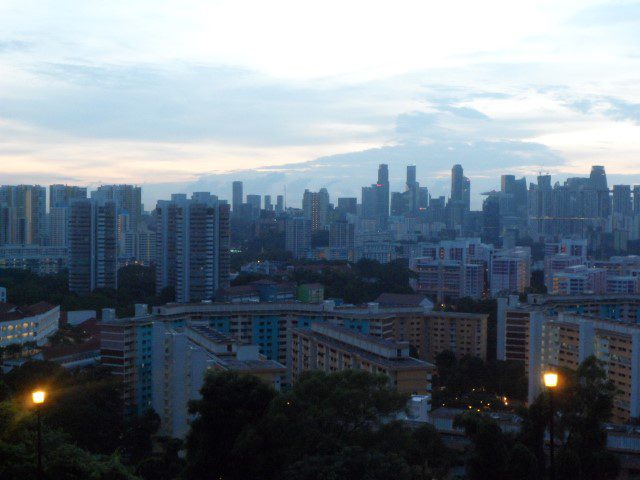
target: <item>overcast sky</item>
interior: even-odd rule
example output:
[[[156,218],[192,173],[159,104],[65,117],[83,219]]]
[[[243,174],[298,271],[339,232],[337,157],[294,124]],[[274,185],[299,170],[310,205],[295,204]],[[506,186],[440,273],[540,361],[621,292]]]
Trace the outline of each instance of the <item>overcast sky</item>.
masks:
[[[56,1],[3,0],[0,6],[0,183],[142,183],[147,206],[176,190],[210,189],[227,198],[232,177],[246,180],[248,192],[279,194],[286,187],[294,205],[302,188],[328,186],[333,196],[358,194],[359,186],[374,182],[377,162],[390,163],[392,190],[401,189],[405,164],[417,163],[419,180],[436,194],[448,194],[447,175],[453,163],[461,163],[471,180],[476,206],[481,191],[497,185],[500,172],[529,176],[545,170],[562,177],[588,174],[591,164],[603,164],[614,181],[640,182],[640,2],[560,1],[320,1]]]

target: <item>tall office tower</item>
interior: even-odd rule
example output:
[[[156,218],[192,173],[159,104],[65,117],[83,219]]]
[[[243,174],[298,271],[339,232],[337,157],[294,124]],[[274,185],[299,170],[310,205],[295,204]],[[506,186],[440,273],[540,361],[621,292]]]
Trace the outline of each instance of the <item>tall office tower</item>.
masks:
[[[418,194],[418,209],[420,214],[425,213],[428,208],[429,204],[429,197],[430,199],[429,191],[427,187],[419,187]]]
[[[463,196],[462,200],[464,208],[465,213],[470,211],[470,200],[471,186],[469,178],[465,176],[464,178],[463,176]]]
[[[83,187],[63,185],[56,184],[49,187],[49,244],[53,246],[68,246],[68,226],[70,203],[76,199],[87,199],[87,189]]]
[[[273,206],[271,198],[271,195],[266,195],[264,196],[264,200],[265,210],[268,211],[273,211]]]
[[[262,199],[261,195],[249,194],[246,198],[246,204],[250,205],[251,211],[251,218],[255,220],[256,219],[260,218],[260,213],[262,206]]]
[[[505,174],[507,175],[501,175],[501,191],[505,193],[509,193],[512,191],[513,187],[515,184],[515,175]]]
[[[361,217],[364,219],[372,220],[376,219],[376,195],[374,187],[362,187],[361,202],[362,208],[361,213]]]
[[[635,185],[633,188],[633,211],[635,215],[640,215],[640,185]]]
[[[633,213],[633,207],[631,193],[631,187],[628,185],[613,185],[613,213],[624,216],[631,216]]]
[[[206,192],[193,193],[191,200],[182,194],[172,195],[171,201],[159,201],[156,210],[157,227],[156,232],[156,290],[158,294],[166,288],[174,288],[176,301],[181,303],[202,301],[214,299],[218,291],[229,287],[230,232],[229,205]]]
[[[305,217],[298,216],[286,219],[285,242],[287,251],[291,252],[294,258],[297,259],[304,258],[311,247],[311,221]]]
[[[6,244],[20,244],[24,245],[33,244],[45,244],[47,236],[46,221],[46,188],[38,185],[5,185],[0,188],[0,207],[3,212],[0,216],[0,221],[4,222],[0,226],[1,236]]]
[[[590,181],[594,189],[599,190],[608,190],[608,186],[607,179],[604,166],[592,166],[590,174]]]
[[[386,230],[388,222],[389,212],[390,191],[388,165],[386,164],[380,164],[378,170],[378,178],[376,186],[376,206],[378,223],[381,229]]]
[[[430,199],[427,217],[430,223],[446,223],[446,198],[443,196],[441,196],[436,198],[432,197]]]
[[[405,193],[395,192],[391,192],[390,207],[390,214],[393,216],[400,216],[406,214],[406,204],[405,206],[406,197]]]
[[[416,180],[416,165],[408,165],[406,173],[405,200],[405,213],[415,216],[418,213],[420,200],[420,189],[419,184]]]
[[[406,189],[409,190],[417,183],[416,166],[414,165],[408,165],[406,168]]]
[[[483,202],[482,213],[482,242],[484,243],[498,245],[501,232],[500,195],[498,192],[489,192]]]
[[[283,213],[284,211],[284,196],[282,195],[277,195],[276,200],[276,213]]]
[[[243,202],[243,181],[234,181],[232,184],[232,210],[235,216],[237,215],[241,206]]]
[[[503,230],[515,231],[519,235],[525,236],[527,228],[527,191],[526,180],[524,177],[517,180],[514,175],[502,175],[501,180],[501,191],[499,192],[500,202],[500,215],[503,226]]]
[[[125,184],[119,184],[117,185],[102,185],[95,191],[91,192],[91,198],[96,200],[100,203],[113,202],[116,208],[116,214],[119,218],[119,222],[118,241],[123,243],[125,233],[128,231],[137,232],[142,214],[141,191],[141,187]]]
[[[357,215],[357,197],[342,197],[338,199],[338,209],[341,213],[348,214]]]
[[[592,166],[591,172],[589,177],[592,188],[596,191],[597,207],[597,216],[601,218],[607,218],[611,212],[611,200],[608,187],[607,179],[604,166]]]
[[[451,194],[448,206],[448,222],[450,228],[458,228],[463,225],[465,216],[470,207],[470,182],[468,178],[463,175],[463,169],[461,165],[457,164],[452,168],[451,189]]]
[[[462,202],[464,199],[464,180],[463,169],[461,165],[457,164],[453,166],[451,173],[451,186],[450,199],[453,201]]]
[[[323,188],[318,192],[310,192],[309,190],[305,190],[302,203],[304,215],[306,219],[310,220],[311,224],[311,228],[313,232],[324,229],[327,224],[327,217],[329,205],[329,197],[327,189]]]
[[[77,199],[71,201],[69,213],[68,235],[69,257],[69,290],[79,294],[86,294],[98,288],[117,288],[117,252],[116,207],[113,201],[101,202],[94,199]]]

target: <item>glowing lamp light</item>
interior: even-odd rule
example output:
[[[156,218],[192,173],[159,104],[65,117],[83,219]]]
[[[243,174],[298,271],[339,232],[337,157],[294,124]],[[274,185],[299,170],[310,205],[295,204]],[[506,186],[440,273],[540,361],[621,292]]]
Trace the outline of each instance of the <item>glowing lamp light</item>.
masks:
[[[32,392],[32,400],[34,404],[43,404],[45,400],[46,395],[45,391],[41,390],[37,390]]]
[[[557,386],[558,380],[558,375],[555,373],[549,372],[544,374],[544,382],[545,386],[549,388],[553,388]]]

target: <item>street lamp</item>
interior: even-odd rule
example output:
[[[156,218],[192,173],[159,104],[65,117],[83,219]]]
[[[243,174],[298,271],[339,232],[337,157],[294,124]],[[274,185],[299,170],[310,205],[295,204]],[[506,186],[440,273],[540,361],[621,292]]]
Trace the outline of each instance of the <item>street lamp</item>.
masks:
[[[37,419],[37,471],[38,479],[41,480],[43,479],[42,461],[42,443],[41,410],[41,406],[45,403],[46,393],[44,390],[39,389],[32,392],[32,401],[36,407]]]
[[[554,419],[553,396],[553,390],[557,387],[558,381],[558,373],[548,372],[543,375],[545,385],[548,391],[549,402],[550,442],[550,479],[555,480],[554,448]]]

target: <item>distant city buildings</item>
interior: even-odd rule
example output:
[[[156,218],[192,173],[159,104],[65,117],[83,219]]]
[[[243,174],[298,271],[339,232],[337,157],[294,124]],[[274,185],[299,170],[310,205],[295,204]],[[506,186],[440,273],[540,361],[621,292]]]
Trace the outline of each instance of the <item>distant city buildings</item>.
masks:
[[[311,220],[303,216],[293,216],[293,217],[286,219],[286,226],[285,247],[287,251],[291,252],[294,259],[298,259],[305,258],[311,247],[311,239],[312,229]]]
[[[0,245],[7,244],[32,245],[30,244],[43,245],[47,244],[46,205],[46,188],[39,185],[2,185],[0,189]]]

